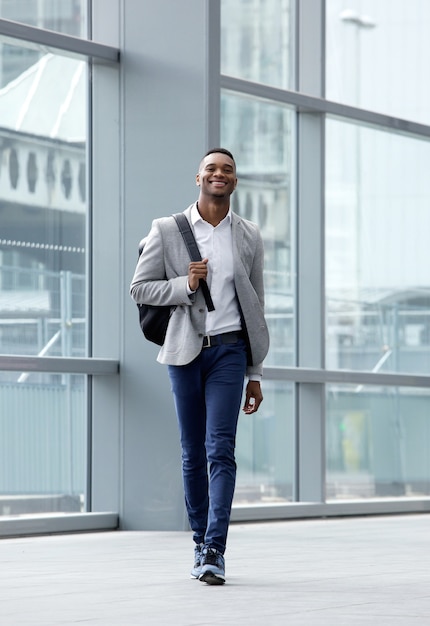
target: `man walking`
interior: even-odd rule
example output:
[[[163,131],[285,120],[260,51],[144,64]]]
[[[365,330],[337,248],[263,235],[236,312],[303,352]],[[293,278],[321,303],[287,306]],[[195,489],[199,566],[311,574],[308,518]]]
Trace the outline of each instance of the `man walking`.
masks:
[[[236,166],[233,156],[228,150],[218,148],[209,151],[201,161],[195,183],[200,187],[198,200],[184,211],[194,233],[202,258],[200,262],[191,262],[174,218],[168,217],[154,220],[129,289],[136,303],[174,306],[164,343],[156,360],[167,365],[178,419],[182,453],[182,468],[186,507],[195,545],[195,560],[191,576],[209,584],[223,584],[226,580],[224,555],[236,478],[235,441],[245,374],[248,378],[243,409],[247,415],[257,411],[263,399],[261,389],[262,363],[269,348],[269,337],[264,315],[263,260],[263,242],[257,226],[233,213],[230,207],[230,197],[237,185]],[[215,308],[211,313],[207,309],[200,285],[201,280],[207,281]]]

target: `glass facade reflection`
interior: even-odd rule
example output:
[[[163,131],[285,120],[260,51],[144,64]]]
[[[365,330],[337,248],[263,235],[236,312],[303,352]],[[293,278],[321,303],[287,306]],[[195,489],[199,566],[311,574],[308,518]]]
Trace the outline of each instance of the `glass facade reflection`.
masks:
[[[58,32],[69,35],[86,38],[88,29],[87,8],[87,0],[0,0],[0,18],[22,23],[26,25]],[[4,43],[0,40],[0,88],[22,74],[23,70],[35,65],[41,54],[35,49],[27,47],[19,47]]]
[[[327,499],[367,499],[383,497],[413,497],[430,495],[430,391],[424,389],[375,387],[371,386],[327,385]]]
[[[2,121],[0,132],[0,206],[2,227],[0,237],[0,352],[4,354],[21,354],[59,356],[86,356],[86,239],[87,217],[86,166],[87,71],[85,62],[47,53],[13,81],[0,90],[0,117]]]
[[[294,358],[294,322],[293,313],[294,291],[294,258],[292,240],[294,218],[293,205],[294,186],[293,181],[294,113],[290,108],[224,91],[221,104],[221,142],[232,150],[237,163],[239,183],[232,199],[233,210],[242,216],[258,224],[261,230],[265,247],[265,281],[267,318],[272,339],[270,353],[266,360],[267,365],[292,365]]]
[[[430,182],[425,165],[430,159],[430,142],[387,133],[329,119],[326,128],[327,153],[326,164],[326,228],[327,368],[418,373],[427,373],[430,369],[430,279],[428,269],[430,257],[427,235],[430,229]]]
[[[86,173],[87,167],[87,63],[58,55],[37,53],[28,67],[27,49],[16,46],[2,47],[3,81],[8,75],[15,77],[0,88],[0,219],[0,354],[17,355],[76,357],[88,356],[86,250],[88,210]],[[86,377],[57,374],[1,371],[0,376],[2,463],[0,493],[3,514],[59,511],[66,512],[83,510],[86,479]]]
[[[294,4],[293,0],[221,0],[221,72],[226,75],[272,86],[287,89],[292,87],[294,79],[293,67],[293,46]]]
[[[327,24],[326,55],[326,95],[328,99],[426,124],[430,124],[430,86],[427,77],[427,60],[430,54],[430,41],[428,37],[428,26],[430,18],[430,4],[425,0],[411,0],[405,1],[377,0],[326,0]]]
[[[294,416],[293,385],[270,381],[264,381],[264,401],[258,412],[254,416],[241,415],[239,419],[236,454],[238,469],[234,504],[271,504],[293,500],[294,454],[293,446],[294,436]]]
[[[325,173],[324,259],[325,329],[325,368],[333,369],[427,374],[430,368],[430,287],[427,269],[430,261],[426,235],[430,229],[428,208],[430,192],[426,167],[430,154],[430,143],[422,138],[408,137],[337,118],[326,117],[321,166]],[[245,80],[283,89],[294,89],[292,66],[296,63],[303,83],[312,86],[308,57],[294,58],[293,2],[232,2],[222,0],[221,73],[241,80],[240,93],[223,90],[221,105],[221,143],[233,150],[237,160],[239,184],[234,199],[234,210],[260,224],[266,244],[266,308],[271,336],[271,349],[265,364],[269,367],[293,366],[296,362],[296,329],[313,315],[317,326],[319,311],[296,309],[295,230],[294,208],[300,192],[291,181],[302,180],[314,184],[296,164],[295,140],[296,112],[277,102],[255,98],[246,94]],[[427,45],[423,25],[430,8],[420,0],[409,3],[365,0],[328,0],[326,6],[326,95],[327,99],[428,124],[429,90],[422,61]],[[401,437],[404,432],[410,451],[418,432],[426,433],[427,425],[418,418],[428,409],[422,389],[336,386],[327,385],[327,490],[329,497],[371,498],[379,496],[428,495],[428,477],[424,465],[413,479],[412,456],[406,461]],[[249,442],[244,468],[261,455],[261,446],[251,451],[251,434],[241,426],[239,445]],[[302,136],[317,147],[320,137],[311,120]],[[315,28],[304,8],[296,18]],[[383,430],[391,436],[390,446],[383,447]],[[399,425],[411,411],[417,420]],[[262,440],[270,440],[270,427],[267,422]],[[272,36],[263,36],[272,19]],[[291,432],[284,432],[291,452]],[[275,69],[271,62],[274,52],[279,60]],[[397,42],[402,39],[407,43],[405,52]],[[319,88],[319,75],[314,82],[315,94]],[[424,463],[425,449],[416,464]],[[286,400],[276,383],[276,394]],[[275,443],[268,455],[275,455]],[[305,281],[305,272],[297,277]]]
[[[0,516],[11,515],[30,515],[38,513],[75,513],[85,511],[87,460],[86,376],[60,375],[44,382],[35,382],[33,378],[25,374],[13,372],[0,384]]]
[[[87,0],[0,0],[0,18],[23,23],[27,25],[71,35],[86,37],[87,11]]]

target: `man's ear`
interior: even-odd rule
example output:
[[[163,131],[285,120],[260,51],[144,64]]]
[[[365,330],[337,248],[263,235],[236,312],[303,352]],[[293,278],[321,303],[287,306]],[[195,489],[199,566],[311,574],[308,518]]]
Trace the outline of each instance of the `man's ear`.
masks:
[[[196,176],[196,185],[199,186],[200,186],[200,177],[199,172]]]

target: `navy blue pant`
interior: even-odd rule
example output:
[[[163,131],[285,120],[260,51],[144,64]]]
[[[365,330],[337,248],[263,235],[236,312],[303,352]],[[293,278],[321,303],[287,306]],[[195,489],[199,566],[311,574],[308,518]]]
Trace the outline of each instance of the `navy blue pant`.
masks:
[[[247,358],[245,343],[241,338],[237,343],[204,348],[197,358],[185,366],[168,366],[178,420],[182,450],[182,468],[186,507],[194,541],[198,544],[202,542],[224,553],[225,549],[236,477],[235,444],[238,417],[240,409]]]

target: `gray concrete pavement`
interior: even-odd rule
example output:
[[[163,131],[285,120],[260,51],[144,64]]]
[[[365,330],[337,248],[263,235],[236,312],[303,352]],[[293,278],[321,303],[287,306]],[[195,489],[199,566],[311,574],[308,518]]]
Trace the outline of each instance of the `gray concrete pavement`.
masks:
[[[227,584],[221,587],[211,587],[189,578],[193,550],[190,532],[117,532],[6,539],[0,540],[0,626],[55,626],[75,624],[134,626],[185,626],[247,625],[270,626],[352,626],[364,624],[399,626],[430,625],[430,516],[414,515],[296,521],[231,525],[226,561]]]

